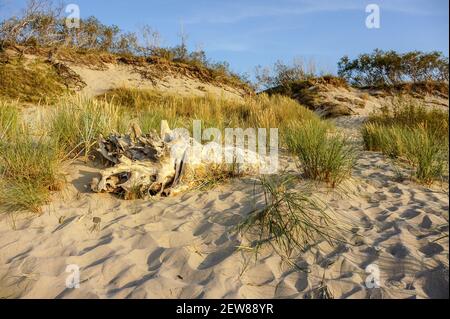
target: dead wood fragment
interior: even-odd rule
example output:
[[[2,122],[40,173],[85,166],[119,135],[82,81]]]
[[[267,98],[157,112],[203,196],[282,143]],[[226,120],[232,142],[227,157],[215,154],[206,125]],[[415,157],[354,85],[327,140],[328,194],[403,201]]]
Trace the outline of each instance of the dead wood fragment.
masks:
[[[210,148],[208,149],[193,139],[179,132],[170,130],[167,122],[163,120],[160,137],[155,131],[144,135],[138,125],[134,124],[128,134],[113,133],[107,138],[100,136],[98,143],[98,152],[114,166],[101,171],[101,179],[95,178],[91,184],[91,189],[95,192],[102,192],[119,194],[126,198],[147,198],[155,196],[165,196],[174,195],[183,191],[190,187],[189,181],[183,180],[188,166],[190,172],[197,170],[204,170],[207,165],[211,163]],[[228,148],[224,148],[223,153],[234,152],[240,156],[253,159],[251,163],[237,164],[237,170],[241,173],[255,173],[261,162],[258,154],[247,150]],[[200,161],[198,156],[206,159]]]

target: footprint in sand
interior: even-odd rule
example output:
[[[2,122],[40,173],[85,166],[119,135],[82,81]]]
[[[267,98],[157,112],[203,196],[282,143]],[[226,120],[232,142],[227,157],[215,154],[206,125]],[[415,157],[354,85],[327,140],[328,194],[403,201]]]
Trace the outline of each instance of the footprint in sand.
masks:
[[[424,217],[423,218],[421,224],[418,226],[425,229],[430,229],[432,227],[433,223],[431,219],[427,216],[426,216]]]
[[[388,248],[388,252],[395,257],[399,259],[403,259],[406,258],[407,255],[409,255],[409,251],[402,243],[398,243],[393,245]]]
[[[414,209],[408,209],[404,211],[401,216],[402,218],[410,220],[409,219],[417,218],[416,217],[422,214],[422,211],[421,211]]]
[[[205,259],[199,266],[198,269],[202,270],[203,269],[207,269],[216,265],[220,263],[232,255],[236,250],[237,243],[233,243],[215,252],[209,254]]]
[[[159,247],[149,255],[147,260],[148,270],[149,271],[155,271],[160,267],[162,263],[161,261],[161,257],[165,250],[164,248],[160,247]]]
[[[440,245],[436,243],[429,243],[423,247],[418,250],[426,256],[424,257],[430,258],[437,254],[438,254],[444,251],[444,248]]]

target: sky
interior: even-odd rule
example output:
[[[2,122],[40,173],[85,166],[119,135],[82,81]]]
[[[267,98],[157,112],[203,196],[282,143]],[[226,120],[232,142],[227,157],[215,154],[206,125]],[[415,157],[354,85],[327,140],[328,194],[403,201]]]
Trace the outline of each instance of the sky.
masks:
[[[338,59],[345,55],[355,58],[358,54],[370,52],[377,48],[402,52],[414,50],[431,51],[442,51],[448,57],[449,37],[449,0],[260,0],[78,0],[68,0],[67,4],[71,3],[79,5],[82,18],[93,15],[106,24],[115,24],[125,31],[137,31],[144,25],[150,25],[161,34],[163,45],[169,46],[179,44],[181,29],[188,35],[188,44],[191,49],[202,48],[212,60],[229,62],[233,71],[252,74],[256,65],[268,66],[279,60],[289,63],[296,59],[313,60],[318,67],[319,71],[336,73]],[[0,0],[0,18],[19,13],[26,0]],[[367,4],[377,4],[380,9],[380,29],[366,28],[366,8]]]

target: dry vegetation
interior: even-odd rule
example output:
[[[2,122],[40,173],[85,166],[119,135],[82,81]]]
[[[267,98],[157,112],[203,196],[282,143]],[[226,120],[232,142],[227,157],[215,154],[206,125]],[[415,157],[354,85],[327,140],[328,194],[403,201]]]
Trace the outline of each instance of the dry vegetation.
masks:
[[[317,89],[320,86],[328,86],[347,89],[349,87],[347,83],[344,79],[330,75],[315,77],[304,79],[299,79],[292,81],[290,81],[266,90],[265,93],[270,95],[275,94],[285,95],[297,100],[303,105],[312,110],[317,110],[322,106],[323,100],[318,96]]]
[[[312,112],[300,106],[294,101],[286,97],[261,95],[238,102],[221,99],[212,96],[202,97],[184,97],[169,95],[163,95],[153,91],[129,89],[117,89],[95,99],[90,99],[80,96],[67,96],[59,99],[40,126],[32,132],[20,119],[16,102],[3,100],[0,115],[0,133],[6,137],[1,144],[0,171],[3,177],[1,205],[5,210],[27,210],[38,211],[38,207],[47,202],[52,191],[58,189],[61,181],[60,170],[63,160],[73,159],[81,156],[88,160],[95,150],[98,136],[102,134],[106,136],[112,132],[128,132],[131,123],[137,122],[144,131],[160,130],[161,120],[168,120],[170,126],[191,129],[193,120],[202,120],[203,127],[215,127],[221,129],[229,127],[258,127],[265,128],[278,127],[282,136],[289,132],[287,128],[300,127],[307,122],[320,124],[321,120]],[[197,172],[191,177],[197,181],[194,186],[203,188],[210,187],[240,175],[230,166],[219,165],[202,172]]]
[[[447,84],[432,84],[432,81],[449,81],[443,75],[448,69],[448,62],[439,54],[428,55],[419,53],[399,56],[394,53],[376,52],[353,61],[342,59],[340,66],[340,77],[330,76],[317,77],[313,66],[305,69],[303,65],[286,66],[281,63],[275,65],[275,74],[261,74],[258,80],[269,89],[266,94],[250,95],[237,102],[212,96],[190,97],[164,94],[150,90],[118,88],[96,98],[66,95],[70,86],[52,59],[55,55],[59,59],[101,68],[104,63],[115,62],[157,65],[162,73],[170,67],[172,71],[196,77],[206,82],[225,83],[250,89],[246,83],[223,63],[212,63],[206,59],[204,52],[188,52],[185,41],[173,48],[162,48],[154,43],[139,45],[136,34],[123,34],[116,27],[103,25],[93,17],[82,21],[82,27],[75,32],[65,29],[56,9],[39,6],[39,2],[33,2],[21,18],[4,21],[0,27],[0,48],[13,47],[17,50],[29,50],[38,56],[52,55],[48,60],[41,59],[25,62],[20,55],[12,58],[4,55],[0,63],[0,212],[14,213],[28,211],[39,214],[43,205],[49,203],[52,193],[61,189],[64,183],[63,166],[67,161],[82,157],[87,161],[94,157],[98,137],[115,132],[126,133],[132,123],[138,123],[144,132],[159,131],[162,120],[167,120],[170,127],[192,129],[193,120],[201,120],[203,127],[226,128],[279,128],[281,144],[298,160],[298,169],[304,178],[322,182],[331,187],[336,187],[352,174],[357,152],[346,139],[329,123],[291,98],[295,97],[308,107],[317,104],[311,87],[322,84],[346,88],[349,84],[397,87],[407,90],[421,85],[427,90],[437,90],[442,93]],[[260,182],[264,196],[264,207],[251,212],[236,229],[242,234],[256,236],[251,246],[256,250],[268,243],[282,256],[288,259],[311,243],[320,238],[332,242],[337,240],[339,231],[324,207],[314,197],[310,188],[298,189],[298,177],[281,175],[269,178],[262,176]],[[405,161],[413,168],[415,179],[427,185],[442,177],[448,165],[448,112],[428,109],[403,101],[393,110],[386,110],[372,116],[362,129],[366,150],[380,151],[393,158]],[[189,173],[192,187],[204,190],[241,176],[234,165],[217,164]],[[51,111],[37,130],[31,130],[20,116],[18,101],[49,104]],[[142,198],[141,190],[137,188],[127,199]],[[146,29],[146,35],[155,40],[157,35]],[[371,71],[387,69],[393,72],[382,73]],[[398,62],[398,69],[385,68]]]
[[[19,124],[19,110],[17,102],[6,101],[0,100],[0,142],[14,135]]]
[[[0,97],[19,100],[23,102],[38,103],[48,103],[55,102],[57,97],[67,92],[66,86],[52,65],[39,59],[26,61],[17,57],[9,57],[4,54],[0,54]]]
[[[139,114],[140,125],[146,131],[153,129],[158,130],[162,119],[168,120],[170,127],[192,128],[192,120],[201,120],[205,127],[214,127],[219,129],[236,127],[245,128],[266,128],[277,127],[283,129],[291,119],[302,121],[319,117],[314,113],[298,105],[295,101],[287,97],[276,95],[272,96],[262,95],[247,98],[242,101],[232,101],[213,96],[197,97],[186,97],[162,94],[152,90],[124,89],[111,90],[104,96],[99,99],[122,106],[132,116]]]
[[[313,196],[313,189],[308,185],[298,188],[296,176],[284,175],[278,176],[261,178],[258,184],[263,189],[264,197],[264,208],[256,209],[248,214],[240,224],[236,227],[236,231],[245,236],[250,236],[251,248],[257,256],[262,246],[269,245],[287,262],[293,263],[292,258],[296,257],[298,252],[306,250],[308,246],[321,239],[333,244],[339,241],[339,230],[332,217],[327,211],[326,206]]]
[[[54,60],[76,63],[96,69],[105,67],[105,63],[125,63],[135,65],[152,65],[157,72],[162,73],[172,72],[196,77],[203,81],[218,84],[224,84],[239,88],[248,93],[252,92],[248,81],[244,76],[234,73],[226,62],[214,62],[207,58],[203,50],[190,51],[188,47],[185,34],[181,35],[180,44],[172,47],[161,47],[161,35],[155,30],[147,25],[142,27],[139,34],[121,31],[116,25],[106,25],[102,23],[95,17],[90,17],[76,21],[80,26],[73,28],[69,28],[66,23],[63,7],[54,5],[51,0],[29,0],[23,12],[18,16],[7,18],[0,22],[0,52],[7,50],[17,51],[22,58],[26,53],[36,55],[45,59],[51,64]],[[43,74],[35,73],[40,77],[33,79],[31,72],[27,72],[29,86],[38,93],[48,89],[48,93],[54,93],[55,74]],[[13,92],[7,92],[3,96],[11,96],[15,98],[19,91],[26,99],[32,92],[18,88]],[[24,64],[8,66],[13,62],[7,60],[4,67],[14,67],[16,72],[20,72],[24,68]],[[33,80],[44,82],[41,87],[34,85]],[[46,73],[52,70],[51,65],[46,69]],[[33,102],[40,98],[38,96],[33,98]],[[40,81],[49,77],[48,81]],[[11,80],[7,77],[6,84]],[[150,76],[156,76],[155,71]]]

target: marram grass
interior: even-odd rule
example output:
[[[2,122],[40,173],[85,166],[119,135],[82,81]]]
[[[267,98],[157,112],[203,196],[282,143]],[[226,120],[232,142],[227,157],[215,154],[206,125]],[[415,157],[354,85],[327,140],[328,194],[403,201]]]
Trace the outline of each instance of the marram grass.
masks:
[[[49,107],[50,111],[33,133],[20,118],[16,103],[2,101],[0,112],[0,132],[2,136],[0,162],[1,186],[0,205],[3,211],[18,211],[27,210],[39,213],[41,206],[47,203],[52,192],[62,186],[61,170],[64,160],[90,155],[95,148],[98,137],[115,132],[126,133],[131,122],[136,122],[140,124],[144,132],[152,130],[160,131],[161,120],[167,120],[172,128],[181,127],[191,129],[194,120],[201,120],[203,128],[210,127],[223,128],[279,128],[280,135],[285,136],[291,134],[289,123],[294,120],[299,124],[310,122],[318,125],[323,122],[316,115],[289,98],[275,95],[271,96],[263,94],[236,101],[221,99],[213,96],[191,97],[158,94],[153,91],[130,89],[116,89],[101,97],[93,99],[78,95],[61,97],[56,104]],[[233,178],[241,176],[232,165],[217,165],[192,176],[195,186],[202,189],[208,189]],[[339,179],[333,175],[330,182]]]
[[[19,134],[14,138],[6,142],[1,142],[0,147],[0,211],[5,212],[13,212],[30,211],[36,213],[40,213],[41,206],[49,202],[51,192],[60,190],[64,182],[64,180],[61,169],[63,155],[61,151],[57,148],[55,144],[42,138],[36,138],[31,136],[28,132],[24,131]]]
[[[441,179],[445,172],[446,167],[448,167],[448,150],[449,146],[448,131],[448,113],[440,110],[432,109],[426,109],[420,105],[410,104],[403,102],[395,106],[393,110],[384,110],[376,114],[372,115],[362,129],[362,133],[364,144],[366,149],[372,151],[379,151],[394,159],[401,159],[409,163],[413,170],[413,177],[418,181],[424,184],[432,184],[433,181]]]
[[[283,259],[290,260],[297,253],[303,251],[318,240],[325,240],[332,244],[339,240],[339,231],[332,216],[328,213],[325,205],[313,197],[311,188],[307,184],[298,189],[297,177],[285,174],[279,176],[261,177],[258,184],[263,190],[264,201],[262,208],[254,208],[235,229],[242,236],[248,236],[252,243],[252,247],[257,254],[259,249],[265,245],[271,245]]]
[[[292,122],[285,137],[286,143],[291,153],[297,156],[304,176],[311,179],[328,183],[331,187],[336,187],[345,179],[351,175],[351,171],[355,162],[355,150],[345,138],[337,134],[333,134],[330,130],[329,126],[325,123],[316,120],[314,121],[307,121],[303,123],[296,122]]]

